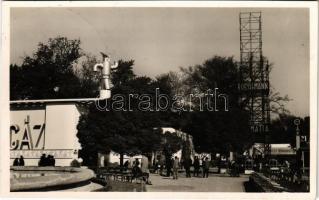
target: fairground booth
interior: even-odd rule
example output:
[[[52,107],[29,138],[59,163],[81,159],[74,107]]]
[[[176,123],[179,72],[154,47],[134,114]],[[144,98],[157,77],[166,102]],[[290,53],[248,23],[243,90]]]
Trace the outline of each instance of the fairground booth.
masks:
[[[25,164],[25,166],[38,166],[40,157],[44,154],[49,155],[54,157],[56,166],[69,166],[73,159],[78,159],[79,151],[81,147],[77,137],[77,126],[81,113],[85,111],[85,105],[93,101],[69,100],[61,100],[31,100],[11,101],[10,106],[10,154],[11,166],[13,163],[14,159],[23,156]]]

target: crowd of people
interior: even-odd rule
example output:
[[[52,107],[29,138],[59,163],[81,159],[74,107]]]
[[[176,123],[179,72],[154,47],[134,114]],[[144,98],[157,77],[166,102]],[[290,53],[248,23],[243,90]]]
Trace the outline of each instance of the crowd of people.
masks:
[[[46,154],[42,154],[38,163],[38,166],[44,167],[42,166],[55,166],[55,159],[53,155],[49,155],[47,157]],[[13,162],[13,166],[25,166],[24,158],[21,154],[20,158],[15,158]]]
[[[178,175],[180,168],[184,168],[186,172],[186,177],[188,178],[192,177],[191,172],[192,165],[194,169],[193,172],[193,176],[198,177],[208,178],[209,174],[209,169],[211,162],[208,157],[204,157],[203,159],[199,159],[196,155],[193,162],[192,159],[185,159],[181,162],[176,155],[173,159],[166,159],[163,163],[159,160],[153,164],[154,173],[158,173],[162,176],[171,177],[174,179],[178,179]],[[146,184],[151,184],[150,175],[150,166],[149,159],[143,154],[140,160],[137,158],[133,159],[132,157],[124,162],[123,167],[124,171],[131,170],[133,180],[134,179],[139,178],[143,178]],[[166,175],[164,175],[164,168],[166,172]]]
[[[15,158],[13,164],[13,166],[24,166],[25,165],[24,158],[21,154],[20,158]]]
[[[47,166],[55,166],[55,159],[53,155],[47,155],[46,157],[46,154],[42,154],[42,157],[41,155],[40,159],[38,163],[38,166],[42,166],[40,167]]]
[[[211,162],[208,157],[205,157],[201,159],[200,160],[196,155],[193,162],[191,158],[184,159],[182,163],[176,155],[174,158],[170,159],[159,159],[155,162],[155,166],[154,167],[155,173],[159,173],[162,176],[170,177],[172,175],[174,179],[178,179],[178,170],[184,167],[186,175],[186,178],[191,178],[191,168],[193,165],[193,176],[195,177],[199,177],[208,178],[209,174],[209,168],[211,164]],[[166,170],[166,175],[163,174],[165,168]]]
[[[126,161],[123,166],[125,171],[126,170],[129,168],[133,169],[132,170],[132,179],[142,178],[145,183],[150,185],[152,184],[150,178],[149,162],[147,157],[144,154],[141,159],[141,162],[140,162],[137,157],[135,160],[126,160]]]

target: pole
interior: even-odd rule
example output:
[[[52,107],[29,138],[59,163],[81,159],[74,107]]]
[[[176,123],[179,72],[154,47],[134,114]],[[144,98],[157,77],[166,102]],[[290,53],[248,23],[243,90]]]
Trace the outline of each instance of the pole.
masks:
[[[298,151],[300,148],[300,128],[299,130],[300,120],[299,119],[295,119],[294,122],[294,123],[296,126],[296,150]]]
[[[305,173],[305,158],[304,151],[302,151],[301,160],[302,158],[302,171],[304,175]]]

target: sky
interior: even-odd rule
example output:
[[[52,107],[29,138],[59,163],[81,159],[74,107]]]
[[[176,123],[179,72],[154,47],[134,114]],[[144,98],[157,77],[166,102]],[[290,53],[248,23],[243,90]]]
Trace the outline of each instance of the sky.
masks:
[[[308,9],[300,8],[269,8],[265,9],[245,8],[240,9],[236,8],[11,8],[10,59],[11,63],[21,64],[24,56],[33,54],[39,42],[46,42],[50,38],[65,36],[70,39],[80,39],[82,49],[86,52],[96,56],[100,59],[100,51],[110,54],[112,60],[135,60],[134,70],[136,74],[153,77],[169,71],[178,71],[180,67],[187,67],[202,63],[215,55],[224,56],[232,56],[239,61],[240,50],[239,31],[239,13],[247,11],[262,11],[262,20],[263,54],[274,65],[270,75],[270,82],[274,89],[283,96],[287,94],[292,100],[285,105],[292,114],[303,117],[309,115],[309,16]]]

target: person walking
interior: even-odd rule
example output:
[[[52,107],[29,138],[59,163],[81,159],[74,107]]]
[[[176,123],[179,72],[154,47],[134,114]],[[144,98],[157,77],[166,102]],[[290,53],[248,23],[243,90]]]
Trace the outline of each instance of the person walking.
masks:
[[[174,160],[169,157],[166,159],[166,167],[167,173],[166,171],[166,176],[169,177],[171,176],[171,171],[172,165],[174,161]]]
[[[203,162],[203,178],[206,178],[204,177],[208,178],[209,171],[210,163],[207,157],[206,157],[204,161]]]
[[[184,162],[184,166],[186,173],[186,177],[189,178],[191,177],[190,169],[191,165],[191,161],[192,162],[190,158],[185,158]]]
[[[132,180],[135,179],[136,179],[142,176],[142,172],[138,165],[139,164],[135,161],[134,160],[134,165],[132,169]]]
[[[194,169],[193,174],[194,178],[196,174],[197,178],[199,176],[199,172],[200,164],[199,160],[197,156],[195,156],[193,165]]]
[[[148,158],[144,155],[142,155],[141,163],[141,167],[142,175],[146,177],[146,181],[145,179],[146,184],[152,185],[151,184],[151,182],[149,177],[150,175],[149,167],[149,163]]]
[[[159,161],[157,158],[154,163],[154,173],[157,174],[159,173],[160,163],[159,165]]]
[[[126,160],[123,165],[124,172],[125,171],[127,171],[129,166],[129,160]]]
[[[159,161],[160,168],[159,172],[160,176],[163,176],[164,164],[165,166],[164,162],[165,164],[165,158],[162,154]]]
[[[173,163],[173,179],[178,179],[178,175],[179,161],[177,156],[176,155]]]

